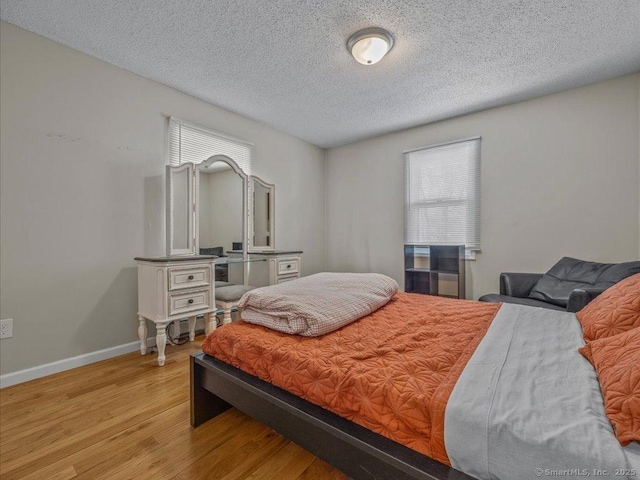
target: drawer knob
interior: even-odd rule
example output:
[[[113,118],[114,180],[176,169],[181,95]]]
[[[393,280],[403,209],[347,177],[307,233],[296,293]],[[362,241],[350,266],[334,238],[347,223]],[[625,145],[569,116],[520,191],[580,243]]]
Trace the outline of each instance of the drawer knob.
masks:
[[[189,275],[188,278],[188,280],[193,280],[194,278],[194,276],[193,275]]]
[[[287,266],[288,269],[292,267],[291,266],[293,265],[289,264]]]
[[[189,299],[188,302],[190,304],[191,304],[195,301],[193,299]]]

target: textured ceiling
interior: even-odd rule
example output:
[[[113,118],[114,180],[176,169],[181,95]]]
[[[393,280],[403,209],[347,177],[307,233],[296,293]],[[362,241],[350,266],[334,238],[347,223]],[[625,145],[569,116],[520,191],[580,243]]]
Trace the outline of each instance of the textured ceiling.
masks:
[[[595,82],[640,70],[640,0],[265,0],[1,0],[1,19],[189,94],[270,125],[322,147],[333,147],[376,135]],[[358,64],[348,53],[344,44],[352,32],[372,25],[388,29],[397,41],[392,51],[378,65],[368,67]]]

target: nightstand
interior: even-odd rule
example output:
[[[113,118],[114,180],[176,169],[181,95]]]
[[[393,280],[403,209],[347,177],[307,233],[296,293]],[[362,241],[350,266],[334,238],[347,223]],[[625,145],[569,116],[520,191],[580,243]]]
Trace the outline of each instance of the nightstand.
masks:
[[[163,366],[165,362],[166,328],[172,321],[189,318],[189,340],[194,341],[196,316],[205,315],[205,329],[207,334],[216,328],[215,309],[214,264],[215,256],[170,256],[168,257],[135,257],[138,267],[138,311],[140,347],[141,354],[145,355],[147,351],[147,321],[154,322],[156,329],[156,344],[158,351],[158,365]]]

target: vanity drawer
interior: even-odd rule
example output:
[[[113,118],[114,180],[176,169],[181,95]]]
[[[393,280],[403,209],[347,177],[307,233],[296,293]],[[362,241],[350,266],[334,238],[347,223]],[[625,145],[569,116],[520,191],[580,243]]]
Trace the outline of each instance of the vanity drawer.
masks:
[[[201,310],[209,308],[211,305],[210,293],[209,289],[203,290],[193,291],[169,295],[169,316]]]
[[[286,275],[295,273],[299,273],[299,259],[295,258],[291,258],[287,259],[278,259],[278,264],[277,269],[278,275]]]
[[[278,277],[277,282],[279,284],[295,280],[299,278],[300,278],[297,274],[296,275],[286,276],[282,276]]]
[[[179,268],[178,267],[169,269],[169,289],[170,291],[197,287],[208,286],[210,283],[211,270],[209,266],[203,267]]]

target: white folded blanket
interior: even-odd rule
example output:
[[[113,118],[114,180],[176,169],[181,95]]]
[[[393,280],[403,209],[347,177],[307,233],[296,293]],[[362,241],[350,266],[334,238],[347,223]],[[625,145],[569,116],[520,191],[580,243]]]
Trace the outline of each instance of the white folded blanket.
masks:
[[[360,273],[320,273],[277,285],[255,289],[244,294],[238,305],[242,309],[241,318],[246,321],[286,333],[312,337],[322,335],[338,329],[356,320],[373,312],[386,304],[398,290],[398,284],[392,279],[382,274]]]

